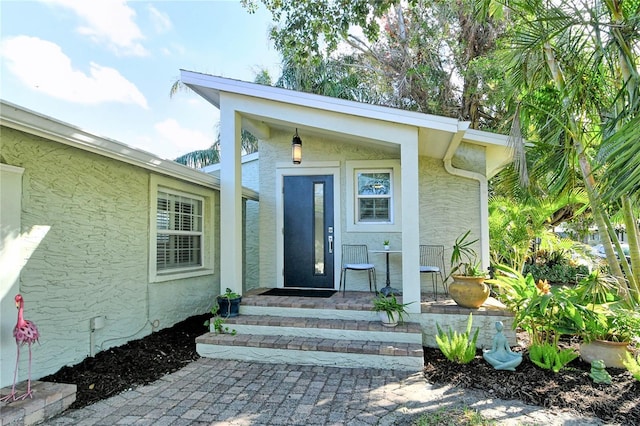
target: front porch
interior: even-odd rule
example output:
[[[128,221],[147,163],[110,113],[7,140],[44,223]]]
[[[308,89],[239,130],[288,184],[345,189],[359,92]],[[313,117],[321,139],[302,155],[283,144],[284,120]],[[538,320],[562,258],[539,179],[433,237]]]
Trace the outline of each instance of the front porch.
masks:
[[[452,300],[442,296],[436,301],[431,293],[422,293],[421,298],[420,312],[407,315],[405,323],[393,328],[382,326],[376,313],[372,311],[373,292],[338,292],[327,298],[262,295],[268,288],[252,289],[244,294],[240,310],[241,316],[226,319],[225,326],[237,331],[237,335],[208,333],[196,339],[197,352],[202,356],[213,358],[323,366],[388,368],[401,370],[420,371],[423,365],[423,347],[437,347],[435,340],[437,322],[445,331],[450,327],[461,332],[465,329],[469,313],[473,314],[473,326],[480,328],[478,347],[490,347],[495,332],[494,321],[503,321],[508,337],[515,346],[515,333],[511,330],[512,314],[491,298],[479,310],[458,307]]]

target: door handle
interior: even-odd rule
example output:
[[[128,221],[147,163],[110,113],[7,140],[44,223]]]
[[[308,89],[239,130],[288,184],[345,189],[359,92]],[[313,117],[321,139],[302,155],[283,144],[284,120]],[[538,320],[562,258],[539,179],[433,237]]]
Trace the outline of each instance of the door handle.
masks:
[[[328,236],[328,247],[330,255],[332,252],[333,254],[333,236],[329,235],[331,236]]]

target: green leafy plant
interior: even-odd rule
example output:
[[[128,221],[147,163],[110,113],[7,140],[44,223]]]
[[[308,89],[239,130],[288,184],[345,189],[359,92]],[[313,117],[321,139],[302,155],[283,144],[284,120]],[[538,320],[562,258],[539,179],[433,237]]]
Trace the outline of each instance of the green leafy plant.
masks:
[[[388,246],[390,243],[390,241],[388,240],[384,240],[383,243],[384,246]]]
[[[214,329],[216,333],[221,334],[227,333],[232,335],[236,335],[237,331],[226,326],[224,326],[224,318],[220,317],[215,317],[214,320]]]
[[[216,333],[221,334],[227,333],[232,335],[236,335],[237,331],[226,326],[224,326],[225,318],[218,315],[217,314],[219,310],[219,305],[215,304],[210,312],[214,314],[213,321],[213,328]],[[210,325],[210,320],[206,320],[204,323],[204,326],[209,327]]]
[[[210,312],[214,315],[213,320],[213,330],[217,333],[221,334],[226,333],[234,335],[238,332],[234,329],[224,326],[225,319],[229,317],[231,313],[231,301],[236,300],[242,297],[238,294],[234,292],[229,288],[226,289],[225,293],[218,295]],[[219,301],[227,301],[223,304],[227,307],[227,312],[221,312]],[[208,327],[210,326],[210,321],[208,320],[203,323]]]
[[[454,331],[449,327],[448,333],[445,333],[436,321],[436,325],[438,333],[436,337],[436,341],[439,348],[448,360],[462,364],[466,364],[470,362],[474,359],[476,352],[476,343],[478,336],[479,328],[477,328],[472,338],[470,339],[473,318],[471,312],[468,317],[467,326],[465,332],[461,333]]]
[[[542,344],[532,344],[529,348],[529,357],[532,362],[541,368],[551,370],[557,373],[567,364],[575,359],[580,355],[572,349],[560,349],[558,346],[551,343],[546,342]]]
[[[576,293],[581,303],[587,305],[611,303],[623,299],[622,295],[627,291],[619,281],[614,276],[603,273],[597,269],[580,279],[575,286]]]
[[[221,298],[225,298],[231,300],[237,299],[241,297],[240,295],[234,292],[229,288],[226,288],[225,293],[219,295],[218,297]]]
[[[407,314],[405,307],[406,308],[410,303],[405,304],[398,302],[396,296],[392,294],[388,296],[384,296],[383,294],[379,293],[373,301],[373,311],[380,312],[386,312],[390,322],[393,322],[394,318],[394,314],[397,314],[398,322],[402,323],[404,320],[403,314]]]
[[[459,275],[478,277],[486,276],[486,274],[481,268],[480,263],[477,258],[477,253],[472,247],[478,240],[469,241],[470,231],[470,230],[458,237],[455,241],[453,246],[450,261],[451,271],[448,276]]]
[[[631,354],[627,353],[626,357],[623,361],[623,364],[628,370],[636,380],[640,381],[640,353],[634,358]]]
[[[559,340],[562,335],[578,335],[585,331],[588,323],[597,319],[598,314],[581,303],[574,289],[567,287],[553,287],[545,281],[536,282],[531,274],[523,275],[511,268],[499,264],[496,268],[496,278],[486,282],[493,284],[498,299],[504,303],[515,314],[514,327],[519,326],[529,333],[533,344],[550,343],[557,348]]]
[[[582,334],[583,339],[587,342],[594,340],[604,340],[616,342],[640,342],[640,312],[633,310],[627,309],[617,304],[600,304],[592,307],[597,317],[589,319],[586,323],[585,329]]]

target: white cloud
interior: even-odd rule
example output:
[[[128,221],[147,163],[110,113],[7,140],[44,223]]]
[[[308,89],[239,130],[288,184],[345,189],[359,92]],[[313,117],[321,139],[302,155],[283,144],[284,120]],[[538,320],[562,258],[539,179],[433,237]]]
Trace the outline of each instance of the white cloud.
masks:
[[[85,104],[95,104],[107,102],[116,102],[128,104],[136,104],[148,110],[147,100],[134,84],[121,75],[118,70],[91,62],[88,75],[82,71],[73,68],[70,58],[66,56],[58,45],[35,37],[19,36],[3,40],[0,46],[0,54],[5,59],[10,70],[27,86],[33,89],[41,91],[51,96],[73,102]]]
[[[105,44],[113,51],[118,54],[137,56],[147,56],[148,52],[140,41],[145,38],[135,21],[136,12],[126,4],[126,0],[40,0],[47,3],[69,8],[79,16],[83,22],[77,29],[80,34],[88,36],[97,43]]]
[[[177,120],[170,118],[163,121],[156,123],[154,127],[160,139],[154,143],[164,145],[168,143],[170,147],[163,146],[161,150],[165,152],[171,152],[174,154],[165,154],[167,158],[174,158],[192,151],[209,148],[214,142],[214,134],[208,135],[196,130],[185,128],[180,125]],[[155,147],[152,152],[158,152],[160,147]]]
[[[148,9],[151,20],[153,23],[155,28],[158,33],[163,33],[169,31],[173,25],[167,13],[161,12],[152,5],[148,5]]]

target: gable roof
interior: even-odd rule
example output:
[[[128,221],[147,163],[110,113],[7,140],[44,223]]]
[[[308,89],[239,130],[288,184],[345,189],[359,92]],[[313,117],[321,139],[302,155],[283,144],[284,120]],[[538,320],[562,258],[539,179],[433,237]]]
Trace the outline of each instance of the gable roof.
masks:
[[[153,154],[105,137],[95,135],[69,124],[0,99],[0,125],[7,127],[100,155],[149,170],[159,174],[171,177],[217,190],[220,190],[220,182],[218,177],[194,169],[175,162],[175,161],[163,159]],[[247,188],[243,188],[243,197],[258,200],[258,193]]]
[[[483,147],[487,154],[487,177],[492,176],[510,162],[512,154],[508,148],[508,136],[478,130],[468,129],[469,123],[452,118],[341,99],[271,86],[247,82],[185,70],[181,70],[181,81],[217,108],[221,108],[221,93],[228,93],[252,99],[256,102],[260,100],[295,108],[305,108],[348,116],[352,119],[357,120],[385,122],[389,125],[399,125],[417,128],[419,132],[419,151],[421,155],[427,155],[435,158],[444,159],[453,137],[462,138],[460,142]],[[251,131],[260,131],[260,124],[279,127],[286,119],[277,120],[272,117],[260,117],[252,121],[253,117],[246,115],[243,119],[243,124]],[[341,136],[345,137],[354,136],[343,132]],[[324,129],[328,133],[337,131]]]

